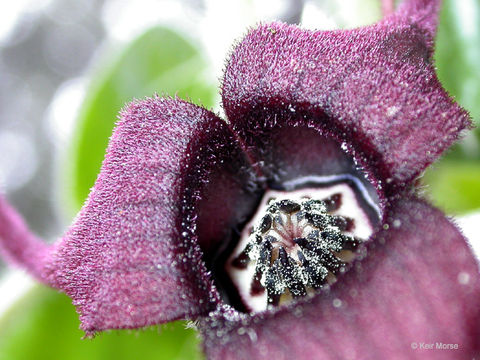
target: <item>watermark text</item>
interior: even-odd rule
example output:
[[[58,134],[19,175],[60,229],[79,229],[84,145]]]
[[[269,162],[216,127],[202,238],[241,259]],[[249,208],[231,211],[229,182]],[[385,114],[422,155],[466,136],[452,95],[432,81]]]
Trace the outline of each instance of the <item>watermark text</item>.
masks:
[[[432,343],[428,342],[412,342],[410,347],[414,350],[458,350],[459,348],[459,344],[455,343],[450,343],[436,342]]]

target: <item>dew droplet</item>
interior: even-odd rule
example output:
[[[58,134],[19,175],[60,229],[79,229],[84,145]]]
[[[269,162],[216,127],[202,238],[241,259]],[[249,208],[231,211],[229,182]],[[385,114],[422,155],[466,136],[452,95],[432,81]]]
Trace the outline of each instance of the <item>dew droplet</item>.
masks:
[[[332,303],[335,308],[340,308],[342,305],[342,301],[340,300],[341,299],[335,298]]]
[[[464,272],[460,272],[458,275],[457,279],[460,284],[463,285],[467,285],[469,283],[470,279],[470,275],[468,273]]]

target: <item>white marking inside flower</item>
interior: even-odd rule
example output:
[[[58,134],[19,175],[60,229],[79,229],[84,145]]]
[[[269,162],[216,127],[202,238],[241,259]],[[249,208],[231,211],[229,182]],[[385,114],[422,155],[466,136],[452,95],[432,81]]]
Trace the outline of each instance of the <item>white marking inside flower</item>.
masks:
[[[340,207],[327,213],[333,216],[341,216],[353,220],[353,227],[342,232],[344,234],[365,242],[373,232],[373,226],[367,214],[358,200],[356,192],[346,183],[340,183],[326,187],[307,188],[290,191],[282,191],[270,190],[265,193],[261,201],[257,212],[243,230],[240,236],[239,242],[226,263],[226,269],[244,304],[249,311],[256,312],[266,310],[268,306],[268,298],[267,291],[251,292],[253,280],[258,269],[256,260],[259,256],[259,247],[254,248],[248,257],[255,260],[250,261],[241,268],[232,264],[245,250],[248,244],[252,242],[252,229],[258,230],[260,223],[267,211],[269,201],[275,198],[275,203],[285,200],[289,200],[299,203],[305,202],[306,197],[313,200],[322,200],[341,193]],[[273,244],[272,260],[279,257],[277,249],[284,248],[290,257],[296,263],[300,263],[297,253],[300,248],[293,242],[293,238],[304,237],[314,228],[304,220],[298,222],[295,217],[279,212],[278,221],[284,225],[274,222],[268,231],[264,232],[263,236],[273,236],[278,240]],[[280,304],[291,301],[292,297],[288,290],[281,297]],[[346,250],[345,258],[340,257],[343,261],[348,262],[354,258]],[[336,278],[329,273],[325,280],[330,283]],[[315,289],[307,287],[307,294],[313,294]],[[261,283],[265,287],[265,275],[263,275]],[[285,284],[274,284],[279,288]],[[372,199],[365,199],[368,204]],[[294,267],[294,271],[299,270]]]

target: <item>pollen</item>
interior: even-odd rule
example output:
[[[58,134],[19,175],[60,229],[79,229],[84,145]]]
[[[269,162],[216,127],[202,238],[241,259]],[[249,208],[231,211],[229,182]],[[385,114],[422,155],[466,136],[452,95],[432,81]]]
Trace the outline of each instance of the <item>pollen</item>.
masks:
[[[308,191],[286,192],[272,192],[261,207],[263,211],[255,216],[239,244],[227,263],[227,267],[246,307],[252,311],[259,311],[285,304],[302,297],[310,295],[327,284],[335,282],[337,277],[355,257],[355,251],[360,244],[367,239],[371,231],[367,217],[360,208],[352,211],[352,201],[357,202],[353,192],[348,190],[348,185],[338,185],[329,190],[313,191],[312,197]],[[346,216],[343,208],[351,212],[353,216]]]

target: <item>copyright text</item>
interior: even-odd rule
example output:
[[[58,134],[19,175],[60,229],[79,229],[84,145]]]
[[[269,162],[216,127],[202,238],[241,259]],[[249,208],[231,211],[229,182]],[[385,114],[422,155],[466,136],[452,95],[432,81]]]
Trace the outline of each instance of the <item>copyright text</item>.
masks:
[[[459,345],[455,343],[447,343],[437,342],[433,343],[417,342],[412,342],[411,344],[411,348],[415,350],[457,350],[459,349]]]

